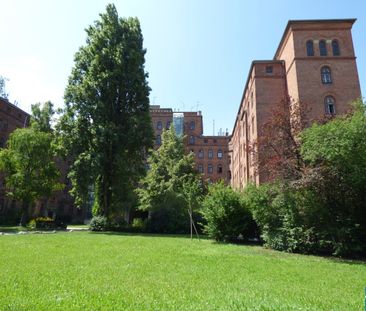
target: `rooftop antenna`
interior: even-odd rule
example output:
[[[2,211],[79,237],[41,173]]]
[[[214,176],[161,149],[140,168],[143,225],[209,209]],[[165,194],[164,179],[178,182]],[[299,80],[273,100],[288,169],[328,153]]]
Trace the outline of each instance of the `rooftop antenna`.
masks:
[[[215,121],[213,118],[213,136],[215,136]]]

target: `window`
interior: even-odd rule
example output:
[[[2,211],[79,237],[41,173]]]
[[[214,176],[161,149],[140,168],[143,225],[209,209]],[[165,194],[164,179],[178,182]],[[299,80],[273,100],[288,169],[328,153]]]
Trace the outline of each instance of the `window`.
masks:
[[[340,54],[339,44],[337,40],[333,40],[332,43],[332,48],[333,56],[339,56]]]
[[[217,157],[221,159],[223,157],[223,153],[221,149],[219,149],[217,153]]]
[[[211,149],[209,149],[208,154],[208,158],[211,159],[213,158],[213,150]]]
[[[220,164],[218,164],[217,168],[217,172],[218,174],[222,174],[223,169],[222,171],[222,165]]]
[[[166,129],[169,129],[170,127],[171,122],[169,121],[167,121],[166,125]]]
[[[160,130],[162,129],[162,121],[158,121],[157,124],[157,129]]]
[[[189,144],[195,144],[195,137],[191,135],[190,137],[189,135]]]
[[[320,40],[319,43],[320,56],[327,56],[327,52],[326,41],[324,40]]]
[[[190,130],[194,130],[195,128],[195,121],[191,121],[190,124]]]
[[[156,145],[159,145],[157,146],[161,145],[161,135],[157,135],[156,138]]]
[[[200,173],[204,173],[204,169],[202,164],[199,164],[198,167],[198,172]]]
[[[266,69],[266,74],[272,74],[273,72],[273,66],[266,66],[265,71]]]
[[[213,173],[213,165],[212,164],[208,164],[208,173],[211,174]]]
[[[204,143],[208,143],[208,139],[204,139]]]
[[[204,151],[203,150],[199,150],[198,154],[198,158],[203,159],[204,157]]]
[[[312,40],[308,40],[306,43],[307,56],[314,56],[314,49],[313,42]]]
[[[326,114],[333,115],[335,114],[335,101],[333,97],[331,96],[326,96],[325,99],[325,110]]]
[[[323,66],[321,69],[321,80],[323,84],[331,84],[332,82],[331,75],[331,71],[329,67],[327,66]]]

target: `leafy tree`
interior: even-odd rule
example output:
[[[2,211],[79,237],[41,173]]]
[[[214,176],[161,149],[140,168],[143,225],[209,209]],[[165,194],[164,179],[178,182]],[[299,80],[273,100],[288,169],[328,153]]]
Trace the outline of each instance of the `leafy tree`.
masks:
[[[267,121],[259,129],[258,140],[248,147],[257,167],[266,178],[267,181],[274,181],[278,179],[283,180],[292,180],[299,177],[304,167],[304,163],[300,152],[301,142],[299,135],[308,123],[306,116],[308,110],[307,106],[288,99],[279,103],[272,109],[271,114]]]
[[[73,186],[71,193],[75,198],[75,202],[79,206],[88,201],[90,191],[94,188],[95,200],[94,209],[98,215],[109,217],[114,213],[123,211],[125,203],[131,198],[131,194],[138,181],[145,172],[145,161],[148,149],[152,147],[153,139],[149,109],[149,101],[148,97],[150,89],[147,83],[147,74],[144,70],[144,58],[143,39],[138,18],[120,18],[114,5],[108,5],[105,13],[100,15],[100,19],[86,30],[87,36],[86,45],[80,48],[75,57],[75,63],[65,93],[66,108],[58,126],[58,131],[61,137],[60,143],[64,148],[64,153],[74,159],[69,176]]]
[[[146,176],[141,183],[141,188],[137,190],[139,196],[141,209],[150,212],[150,218],[151,222],[159,223],[153,231],[168,231],[172,232],[183,231],[188,228],[189,214],[190,210],[194,210],[196,202],[201,192],[198,185],[199,181],[199,176],[195,168],[195,164],[193,154],[186,155],[184,151],[183,138],[177,136],[174,127],[162,133],[162,144],[159,149],[155,150],[148,159],[149,170]],[[174,226],[170,225],[174,221]]]
[[[337,117],[324,124],[315,124],[301,133],[301,157],[304,162],[304,167],[299,177],[290,181],[273,184],[247,187],[244,192],[244,198],[251,210],[262,232],[262,237],[267,245],[276,249],[294,252],[315,253],[354,256],[365,256],[366,224],[366,119],[364,104],[358,103],[353,111],[346,115]]]
[[[8,93],[6,91],[6,83],[7,79],[0,75],[0,97],[5,98],[3,99],[8,99]]]
[[[241,198],[240,193],[234,191],[231,187],[227,186],[221,181],[217,183],[209,185],[208,189],[208,193],[205,197],[202,203],[203,206],[202,211],[203,216],[207,223],[204,228],[206,233],[211,237],[218,241],[237,241],[240,235],[245,239],[255,236],[255,226],[250,212]]]
[[[39,103],[33,104],[31,107],[32,112],[31,121],[31,125],[35,130],[50,133],[52,132],[52,117],[54,116],[55,112],[53,103],[49,101],[48,101],[43,104]]]
[[[21,225],[25,226],[29,219],[29,209],[34,202],[40,198],[50,196],[53,191],[62,189],[62,185],[58,183],[59,173],[53,161],[53,151],[51,147],[51,137],[49,133],[40,132],[30,128],[16,129],[9,137],[7,144],[7,149],[0,150],[0,169],[6,174],[5,181],[8,195],[22,202],[22,210]]]

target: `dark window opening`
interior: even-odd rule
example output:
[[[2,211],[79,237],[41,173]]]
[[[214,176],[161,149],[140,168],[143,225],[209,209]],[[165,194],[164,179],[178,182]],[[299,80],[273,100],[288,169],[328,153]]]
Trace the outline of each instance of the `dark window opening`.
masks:
[[[191,121],[190,124],[190,130],[194,130],[195,128],[195,121]]]
[[[311,40],[309,40],[306,42],[307,56],[314,56],[314,50],[313,41]]]
[[[325,66],[321,68],[321,79],[323,84],[330,84],[332,83],[331,72],[330,68],[327,66]]]
[[[160,130],[162,129],[162,121],[158,121],[157,124],[157,129]]]
[[[327,56],[327,52],[326,41],[324,40],[320,40],[319,43],[320,56]]]
[[[335,108],[335,101],[333,97],[331,96],[326,96],[325,99],[325,108],[326,114],[333,115],[336,113]]]
[[[340,51],[339,44],[337,40],[333,40],[332,43],[332,48],[333,56],[338,56],[340,55]]]
[[[273,72],[273,66],[266,66],[266,68],[265,69],[267,74],[272,74]]]
[[[195,144],[195,137],[191,135],[189,138],[189,144]]]

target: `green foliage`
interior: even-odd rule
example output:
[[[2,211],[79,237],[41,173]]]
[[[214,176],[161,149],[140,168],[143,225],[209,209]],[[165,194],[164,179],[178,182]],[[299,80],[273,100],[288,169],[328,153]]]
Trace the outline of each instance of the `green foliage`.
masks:
[[[108,5],[105,13],[100,15],[100,19],[86,30],[87,36],[86,45],[80,48],[75,57],[75,64],[65,91],[66,107],[57,127],[59,135],[59,144],[62,148],[63,153],[74,159],[69,176],[73,186],[71,192],[78,206],[88,201],[89,193],[92,188],[96,189],[95,194],[99,214],[108,217],[118,212],[122,213],[131,198],[131,193],[141,177],[145,172],[145,160],[148,150],[152,145],[153,134],[149,112],[149,101],[148,97],[150,89],[147,83],[147,74],[144,70],[144,56],[143,41],[139,21],[135,18],[120,18],[114,5]]]
[[[198,174],[195,168],[195,162],[192,154],[186,155],[184,154],[183,138],[176,135],[174,127],[162,133],[162,144],[159,149],[155,150],[148,159],[149,170],[146,176],[141,182],[141,187],[137,191],[140,202],[140,209],[150,212],[150,216],[147,225],[148,230],[155,232],[183,232],[188,230],[189,226],[189,216],[188,209],[194,210],[197,206],[197,201],[202,191],[199,182],[200,182]]]
[[[203,207],[202,212],[203,216],[207,223],[204,227],[205,232],[211,237],[218,241],[238,241],[239,237],[245,240],[254,237],[255,231],[255,225],[251,215],[245,204],[241,199],[240,193],[234,191],[231,187],[227,186],[222,182],[220,182],[209,186],[207,195],[202,202]]]
[[[301,178],[288,184],[281,183],[268,185],[261,185],[260,187],[250,186],[245,189],[244,198],[261,230],[263,239],[267,245],[275,249],[293,252],[330,254],[341,256],[365,256],[366,252],[366,193],[366,124],[365,109],[363,105],[357,104],[354,111],[348,115],[336,118],[322,125],[316,124],[302,133],[302,140],[301,155],[305,161],[306,168],[302,174]]]
[[[0,150],[0,170],[5,173],[5,179],[7,195],[23,203],[23,208],[22,225],[24,226],[28,220],[27,210],[30,205],[40,198],[50,196],[54,191],[62,189],[63,185],[58,182],[59,172],[53,161],[54,154],[51,145],[52,138],[50,134],[36,131],[30,128],[16,129],[9,137],[7,144],[7,149]]]
[[[49,101],[48,101],[43,104],[39,103],[33,104],[31,107],[32,112],[31,121],[31,125],[35,130],[43,132],[50,133],[52,132],[52,117],[54,116],[55,112],[53,103]]]
[[[107,230],[108,226],[108,221],[106,217],[102,216],[94,216],[91,220],[89,226],[90,230],[95,231],[103,231]]]

